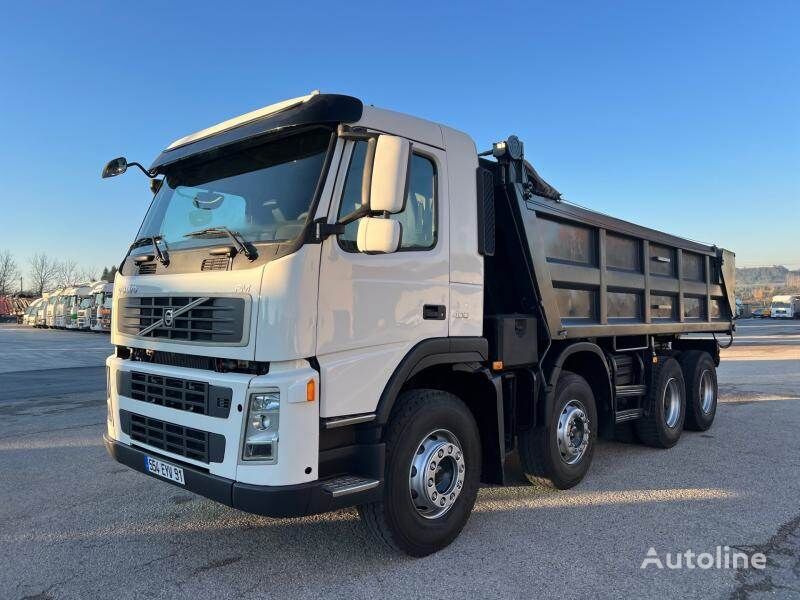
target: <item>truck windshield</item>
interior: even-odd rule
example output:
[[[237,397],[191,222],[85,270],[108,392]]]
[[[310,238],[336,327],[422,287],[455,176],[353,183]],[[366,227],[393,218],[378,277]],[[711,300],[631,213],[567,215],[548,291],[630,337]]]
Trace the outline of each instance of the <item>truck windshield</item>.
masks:
[[[308,219],[313,196],[322,171],[331,134],[326,130],[314,130],[256,146],[227,153],[209,160],[178,163],[168,170],[161,188],[155,197],[136,239],[153,236],[160,237],[170,250],[174,250],[219,244],[219,236],[187,236],[205,229],[227,227],[250,242],[286,242],[300,235]]]
[[[787,302],[783,302],[779,301],[780,302],[773,302],[772,305],[773,308],[788,308],[789,304]]]

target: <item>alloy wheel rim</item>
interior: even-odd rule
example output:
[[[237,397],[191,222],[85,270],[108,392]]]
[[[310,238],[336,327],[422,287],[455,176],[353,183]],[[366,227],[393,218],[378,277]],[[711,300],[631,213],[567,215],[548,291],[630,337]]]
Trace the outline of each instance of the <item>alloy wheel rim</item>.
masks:
[[[424,518],[433,519],[441,517],[451,509],[462,492],[465,481],[466,467],[464,452],[457,437],[447,429],[437,429],[422,438],[412,459],[409,471],[410,491],[411,501],[417,513]]]
[[[588,449],[591,436],[591,424],[585,406],[578,400],[572,399],[563,408],[559,418],[556,438],[562,461],[570,465],[575,464],[583,458]]]
[[[701,375],[699,393],[701,404],[701,409],[704,414],[709,414],[713,406],[715,393],[714,392],[713,379],[709,370],[704,370]]]
[[[665,386],[663,394],[664,416],[665,424],[671,429],[676,427],[680,417],[680,407],[681,403],[679,383],[675,378],[670,378]]]

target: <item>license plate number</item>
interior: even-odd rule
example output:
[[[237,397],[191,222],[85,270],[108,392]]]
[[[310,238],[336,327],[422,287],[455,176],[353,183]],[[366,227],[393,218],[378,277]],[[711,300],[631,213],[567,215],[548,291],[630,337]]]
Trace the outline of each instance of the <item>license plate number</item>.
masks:
[[[145,468],[148,472],[177,483],[181,485],[185,485],[184,472],[182,468],[176,466],[146,455],[144,458]]]

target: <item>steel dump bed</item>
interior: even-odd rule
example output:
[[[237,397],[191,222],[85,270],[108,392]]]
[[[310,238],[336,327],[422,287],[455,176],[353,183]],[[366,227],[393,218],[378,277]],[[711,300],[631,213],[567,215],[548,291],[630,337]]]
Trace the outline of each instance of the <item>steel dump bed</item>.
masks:
[[[735,261],[732,252],[643,227],[562,201],[559,193],[543,182],[528,164],[515,161],[497,163],[481,160],[482,187],[485,194],[492,188],[497,250],[495,256],[487,260],[487,285],[506,286],[509,261],[517,264],[511,269],[527,282],[514,282],[512,292],[522,297],[535,296],[536,306],[517,305],[522,312],[537,312],[545,323],[552,339],[661,335],[701,332],[733,332]],[[487,292],[488,304],[508,305],[507,301],[496,302],[497,293]],[[485,184],[487,177],[494,182],[494,186]]]

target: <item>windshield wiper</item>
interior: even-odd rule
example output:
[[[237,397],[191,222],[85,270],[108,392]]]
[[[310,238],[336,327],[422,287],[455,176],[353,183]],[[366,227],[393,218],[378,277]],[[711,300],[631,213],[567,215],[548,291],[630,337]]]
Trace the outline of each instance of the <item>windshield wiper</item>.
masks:
[[[186,234],[184,237],[219,237],[224,235],[230,238],[235,244],[237,250],[243,253],[249,259],[254,261],[257,257],[257,252],[251,246],[249,242],[242,237],[240,233],[231,230],[224,226],[218,226],[204,229]]]
[[[158,244],[159,239],[164,244],[166,250],[166,243],[161,235],[155,236],[144,236],[139,238],[132,243],[129,249],[128,256],[132,250],[136,248],[147,244],[148,243],[153,246],[156,257],[163,266],[168,266],[170,262],[168,256],[162,252]]]

